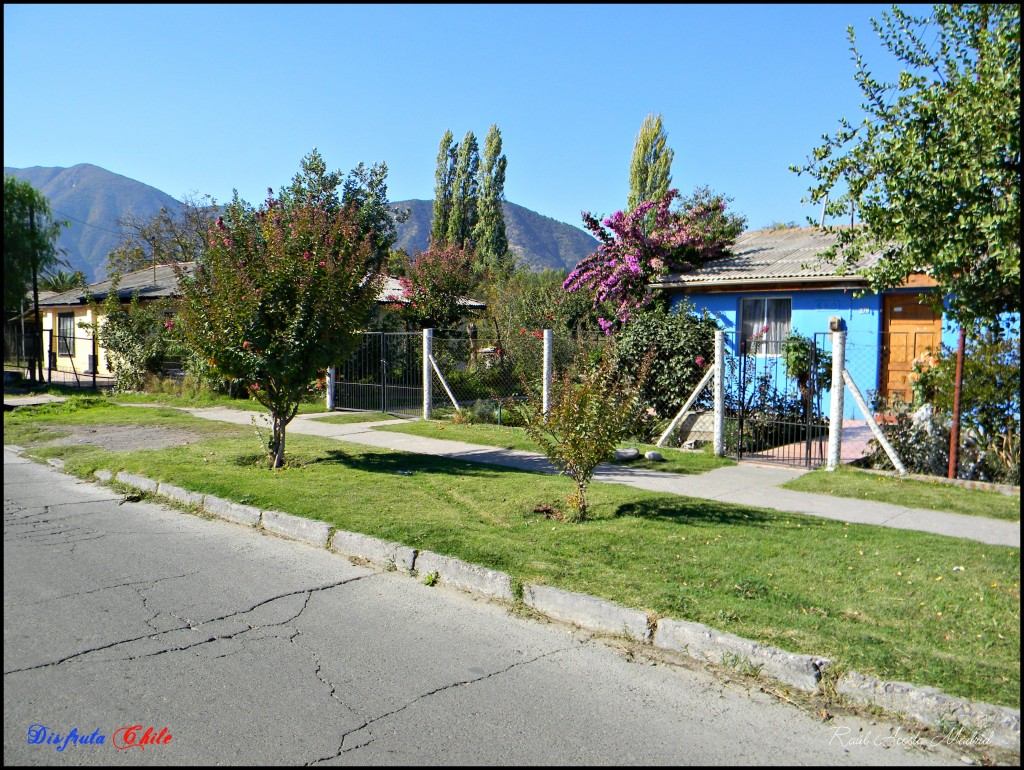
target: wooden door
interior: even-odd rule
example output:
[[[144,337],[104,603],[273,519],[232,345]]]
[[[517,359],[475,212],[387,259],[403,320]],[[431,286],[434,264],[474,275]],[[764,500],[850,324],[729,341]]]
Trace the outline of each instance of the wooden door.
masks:
[[[914,359],[929,350],[937,353],[940,349],[942,328],[941,317],[929,304],[922,302],[923,296],[910,294],[883,295],[882,349],[879,393],[888,397],[898,394],[902,400],[910,404],[914,399],[909,379]]]

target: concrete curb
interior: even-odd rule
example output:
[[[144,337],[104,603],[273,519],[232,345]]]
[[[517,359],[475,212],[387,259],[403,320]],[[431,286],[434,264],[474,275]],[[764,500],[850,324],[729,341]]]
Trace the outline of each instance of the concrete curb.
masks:
[[[821,674],[831,663],[825,658],[795,654],[730,634],[721,632],[700,623],[659,619],[653,641],[655,647],[684,653],[696,659],[706,659],[718,664],[747,664],[756,667],[769,676],[805,692],[817,692],[820,686]]]
[[[832,663],[824,657],[794,654],[692,622],[659,619],[652,636],[647,614],[589,595],[538,585],[524,586],[523,602],[541,614],[594,631],[626,636],[661,649],[683,653],[699,661],[709,660],[719,664],[745,663],[759,668],[765,675],[805,692],[820,693],[822,675]],[[94,475],[104,482],[113,480],[190,504],[201,501],[207,511],[234,522],[264,529],[345,555],[351,555],[388,568],[425,575],[435,572],[440,583],[486,597],[514,601],[510,575],[428,551],[420,551],[357,533],[337,530],[331,538],[329,524],[274,511],[265,511],[133,475],[97,469]],[[899,714],[948,732],[955,731],[954,740],[1020,751],[1020,710],[952,697],[935,688],[899,682],[885,682],[850,671],[838,679],[835,693],[844,699]]]
[[[416,557],[415,568],[420,576],[436,573],[440,582],[469,592],[481,594],[488,597],[510,601],[514,599],[509,575],[428,551],[419,551]]]
[[[164,496],[181,503],[188,505],[203,505],[206,496],[202,494],[189,491],[179,487],[162,482],[158,483],[157,494]]]
[[[157,493],[158,489],[158,483],[147,478],[124,472],[118,472],[115,477],[117,481],[126,485],[145,491]]]
[[[417,551],[395,542],[389,542],[361,534],[339,530],[334,533],[330,548],[333,552],[363,559],[389,569],[396,569],[409,573],[413,572],[418,554]]]
[[[331,534],[331,526],[325,522],[307,519],[276,511],[266,510],[262,512],[262,528],[273,533],[308,543],[320,548],[326,548]]]
[[[837,693],[849,700],[880,707],[888,711],[901,713],[924,724],[954,731],[962,742],[972,741],[976,745],[992,745],[1020,751],[1020,711],[984,703],[977,703],[949,696],[935,688],[916,686],[901,682],[885,682],[854,672],[848,672],[839,679],[836,686]]]
[[[645,613],[584,594],[570,592],[541,585],[528,585],[524,587],[523,602],[537,611],[556,619],[572,623],[588,630],[625,636],[647,643],[650,639],[649,617]]]
[[[205,495],[204,508],[208,512],[231,521],[253,527],[259,526],[262,517],[259,509],[251,506],[238,504],[210,495]]]

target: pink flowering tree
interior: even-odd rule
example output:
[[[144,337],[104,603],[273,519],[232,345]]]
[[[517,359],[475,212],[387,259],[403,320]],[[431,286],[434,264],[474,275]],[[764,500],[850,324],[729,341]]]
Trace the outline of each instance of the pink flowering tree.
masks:
[[[585,291],[593,294],[593,306],[608,308],[612,319],[599,318],[598,323],[607,335],[618,325],[625,324],[634,311],[648,304],[653,299],[649,285],[672,271],[685,271],[724,255],[735,237],[742,231],[745,221],[742,217],[725,213],[728,199],[699,187],[693,196],[684,199],[676,189],[669,190],[660,200],[643,202],[630,212],[619,211],[599,222],[593,215],[583,211],[584,226],[600,241],[599,249],[578,263],[562,285],[568,292]],[[672,208],[677,199],[680,206]]]
[[[283,466],[286,427],[295,416],[302,396],[324,371],[351,352],[375,305],[382,279],[372,237],[362,230],[355,206],[338,207],[331,214],[316,202],[292,202],[270,197],[257,211],[236,196],[210,229],[207,247],[192,276],[180,275],[181,297],[176,329],[188,347],[204,358],[220,374],[243,385],[271,414],[274,429],[268,446],[274,469]]]
[[[444,244],[439,246],[432,244],[426,251],[418,252],[402,266],[404,275],[398,278],[402,288],[402,295],[399,299],[399,312],[410,325],[422,328],[444,328],[456,325],[466,312],[460,302],[466,295],[472,283],[471,268],[474,260],[473,251],[456,246]]]

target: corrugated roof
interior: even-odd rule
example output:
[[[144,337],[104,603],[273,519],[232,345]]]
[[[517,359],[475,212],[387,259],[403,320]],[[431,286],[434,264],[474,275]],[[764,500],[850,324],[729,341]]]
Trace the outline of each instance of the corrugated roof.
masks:
[[[125,274],[118,287],[118,296],[127,302],[134,293],[138,292],[140,299],[154,299],[170,296],[176,292],[178,281],[174,267],[170,265],[161,265]],[[86,294],[81,288],[53,295],[44,300],[41,292],[40,297],[40,306],[76,305],[86,304]],[[377,301],[381,303],[404,302],[402,286],[396,278],[388,277]],[[110,293],[113,283],[112,279],[90,284],[87,288],[93,299],[101,301]],[[459,303],[465,308],[485,308],[486,303],[470,298],[462,298]],[[189,275],[194,268],[194,263],[189,262],[178,264]]]
[[[715,260],[687,273],[672,273],[654,286],[663,288],[736,282],[751,283],[772,283],[785,280],[803,280],[814,283],[845,283],[862,280],[855,272],[876,265],[881,254],[876,252],[858,262],[843,275],[838,274],[838,265],[821,261],[817,255],[836,242],[837,236],[818,229],[810,228],[770,229],[745,232],[738,236],[728,256]]]
[[[404,290],[398,278],[391,277],[387,277],[377,300],[380,303],[394,303],[405,304],[410,300],[405,299]],[[465,308],[475,308],[480,309],[488,307],[485,302],[467,297],[464,297],[459,299],[459,305]]]
[[[169,263],[124,274],[117,288],[118,296],[126,301],[130,299],[133,293],[138,292],[140,299],[153,299],[170,296],[176,291],[178,280],[174,268]],[[81,289],[75,289],[70,291],[52,295],[45,302],[40,298],[40,306],[74,305],[87,303],[86,292]],[[93,300],[102,301],[110,292],[114,283],[110,279],[90,284],[86,287]],[[178,263],[187,272],[191,272],[194,266],[192,262]]]

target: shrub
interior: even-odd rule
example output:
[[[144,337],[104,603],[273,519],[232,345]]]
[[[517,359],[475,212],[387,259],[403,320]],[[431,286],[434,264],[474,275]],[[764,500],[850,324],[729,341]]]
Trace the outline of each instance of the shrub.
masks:
[[[1008,338],[995,329],[969,334],[966,339],[961,401],[961,445],[958,477],[963,478],[1019,484],[1020,474],[1020,337]],[[909,462],[897,448],[909,471],[913,462],[916,472],[946,475],[948,468],[949,435],[952,417],[955,382],[956,352],[945,345],[939,351],[926,353],[915,360],[910,378],[914,393],[914,408],[930,405],[933,413],[928,428],[931,442],[939,445],[935,452],[942,454],[943,462],[931,457],[932,450],[925,452],[929,459],[918,464],[916,459]],[[924,450],[915,444],[915,431],[908,431],[900,422],[911,409],[902,402],[887,405],[895,416],[896,424],[885,429],[900,442],[905,442],[904,450],[910,458],[919,458]]]
[[[718,326],[713,316],[706,312],[698,314],[692,305],[684,301],[672,313],[660,306],[647,308],[633,314],[631,321],[618,333],[615,345],[620,366],[626,370],[638,371],[645,358],[651,354],[650,372],[643,385],[642,396],[644,405],[653,408],[658,418],[667,419],[673,418],[714,361],[714,339]]]
[[[534,391],[524,406],[519,407],[525,431],[542,449],[563,475],[569,476],[576,483],[576,491],[568,499],[570,511],[565,519],[577,522],[587,518],[586,488],[598,464],[609,459],[617,443],[632,433],[641,412],[640,392],[649,371],[650,358],[645,359],[636,375],[631,375],[623,369],[613,351],[609,350],[597,366],[582,365],[578,370],[567,369],[553,385],[549,408],[545,416],[540,398]]]

